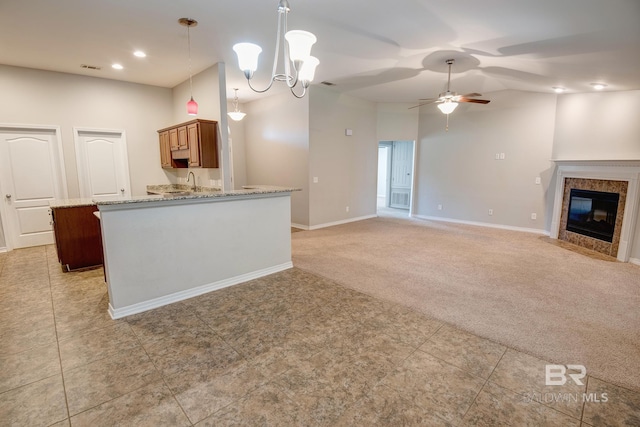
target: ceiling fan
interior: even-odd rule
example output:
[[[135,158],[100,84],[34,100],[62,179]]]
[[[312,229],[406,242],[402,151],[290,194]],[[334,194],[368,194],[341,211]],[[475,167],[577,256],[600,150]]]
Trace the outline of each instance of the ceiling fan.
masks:
[[[465,102],[483,104],[488,104],[491,100],[479,99],[474,98],[482,95],[478,93],[471,93],[463,95],[457,95],[457,93],[450,90],[451,70],[454,59],[447,59],[445,64],[448,64],[448,74],[447,87],[446,91],[439,94],[438,98],[424,99],[420,99],[421,103],[417,105],[410,107],[410,109],[433,103],[436,103],[438,107],[447,117],[447,131],[448,129],[448,115],[453,112],[460,102]]]

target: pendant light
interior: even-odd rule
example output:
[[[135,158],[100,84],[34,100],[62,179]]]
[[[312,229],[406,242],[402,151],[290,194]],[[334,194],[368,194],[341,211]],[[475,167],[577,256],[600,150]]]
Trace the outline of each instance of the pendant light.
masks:
[[[233,104],[234,106],[234,110],[233,112],[229,112],[228,114],[231,119],[235,121],[239,121],[243,119],[245,117],[246,113],[240,112],[238,106],[238,98],[237,93],[238,89],[234,87],[235,95]]]
[[[191,50],[190,45],[190,28],[197,26],[198,22],[196,20],[188,18],[181,18],[178,20],[179,24],[187,27],[188,49],[188,57],[189,75],[190,95],[190,99],[187,103],[187,114],[191,116],[196,116],[198,112],[198,106],[197,102],[193,99],[192,80]]]

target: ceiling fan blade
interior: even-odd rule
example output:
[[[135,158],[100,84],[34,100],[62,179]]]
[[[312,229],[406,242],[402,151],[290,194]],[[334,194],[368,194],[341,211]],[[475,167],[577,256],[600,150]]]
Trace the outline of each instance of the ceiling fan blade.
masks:
[[[478,93],[467,93],[469,94],[459,95],[462,97],[473,97],[482,96],[482,94]]]
[[[419,101],[432,102],[436,101],[440,98],[431,98],[427,99],[419,99]]]
[[[436,101],[437,100],[433,100],[433,101],[421,103],[420,104],[407,108],[410,109],[417,108],[424,105],[430,104]]]
[[[467,102],[471,103],[488,104],[490,101],[491,100],[477,99],[463,97],[458,98],[458,102]]]

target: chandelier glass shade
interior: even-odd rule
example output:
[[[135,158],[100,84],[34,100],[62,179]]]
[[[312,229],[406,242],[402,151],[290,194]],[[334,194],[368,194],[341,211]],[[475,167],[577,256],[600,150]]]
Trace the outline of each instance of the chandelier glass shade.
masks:
[[[278,9],[278,24],[274,60],[270,82],[265,89],[257,89],[252,86],[251,81],[258,66],[258,58],[263,49],[254,43],[239,43],[234,45],[233,49],[238,57],[239,66],[247,79],[249,87],[256,92],[263,93],[270,89],[275,81],[285,82],[295,97],[302,98],[313,79],[319,60],[311,55],[311,47],[318,40],[312,33],[300,30],[287,31],[287,18],[290,8],[287,0],[279,0]],[[281,48],[283,52],[282,60],[284,71],[279,73],[278,68]],[[293,90],[300,84],[302,90],[299,94]]]

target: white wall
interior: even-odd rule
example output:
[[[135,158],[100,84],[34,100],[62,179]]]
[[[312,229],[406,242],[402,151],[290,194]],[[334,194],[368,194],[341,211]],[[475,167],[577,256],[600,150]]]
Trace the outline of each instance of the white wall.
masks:
[[[624,92],[607,92],[576,94],[566,94],[558,97],[555,137],[553,155],[555,159],[575,160],[580,159],[600,160],[607,159],[640,159],[640,121],[637,116],[640,109],[640,91],[626,91]]]
[[[70,74],[0,65],[0,122],[7,124],[55,125],[60,127],[69,198],[75,198],[79,195],[73,127],[81,127],[126,130],[132,194],[137,195],[146,194],[146,184],[170,183],[169,177],[160,166],[159,145],[156,131],[171,121],[171,89]],[[4,238],[0,235],[0,247],[5,246]]]
[[[433,105],[420,107],[417,194],[413,211],[417,216],[437,217],[531,229],[547,230],[550,224],[553,195],[549,193],[554,175],[551,163],[557,95],[510,91],[501,91],[485,95],[492,101],[486,105],[460,104],[455,112],[450,115],[449,131],[445,132],[446,117]],[[505,160],[495,160],[495,153],[505,153]],[[535,185],[535,177],[541,177],[542,185]],[[537,214],[537,220],[530,219],[533,212]],[[493,209],[493,216],[488,215],[488,209]],[[442,204],[443,210],[436,209],[438,204]]]
[[[292,210],[291,219],[293,223],[308,226],[309,219],[309,96],[302,99],[295,98],[288,92],[276,94],[247,103],[243,107],[247,115],[243,121],[246,152],[246,183],[251,184],[262,184],[295,187],[303,189],[291,194]]]
[[[170,120],[164,127],[170,126],[189,121],[196,118],[217,121],[220,126],[220,85],[218,68],[217,64],[206,69],[192,77],[194,99],[198,104],[198,115],[194,117],[187,114],[186,105],[191,96],[190,85],[188,79],[176,86],[172,90],[172,116]],[[172,176],[172,182],[184,183],[190,170],[193,171],[198,185],[211,186],[211,180],[221,180],[221,170],[208,168],[186,168],[184,169],[176,169],[166,172]],[[219,139],[219,148],[221,143]]]
[[[168,178],[160,166],[158,135],[156,131],[171,121],[171,89],[84,76],[0,65],[0,122],[14,124],[58,125],[61,129],[68,193],[71,198],[78,197],[79,193],[73,132],[73,127],[120,129],[126,130],[132,193],[136,195],[146,194],[146,184],[168,182]]]
[[[247,184],[246,150],[245,143],[245,122],[247,115],[244,120],[236,121],[229,119],[229,136],[231,141],[233,162],[233,171],[234,175],[233,180],[234,188],[238,189]],[[228,111],[233,111],[232,101],[227,104]],[[246,112],[246,109],[242,104],[239,111]]]
[[[377,137],[378,141],[416,141],[418,138],[419,108],[408,108],[417,105],[414,103],[379,103],[377,106]]]
[[[310,183],[309,218],[309,225],[314,226],[376,214],[377,160],[378,142],[376,120],[376,104],[339,93],[321,86],[314,86],[309,96],[310,107],[309,111],[310,117],[309,171],[311,179],[318,176],[318,183]],[[353,130],[353,136],[345,136],[346,128]]]
[[[580,159],[598,160],[609,159],[640,159],[640,121],[637,114],[640,110],[640,91],[626,91],[577,94],[566,94],[559,97],[556,120],[557,121],[553,154],[554,158],[567,160]],[[635,228],[635,234],[631,257],[640,260],[640,215]]]

